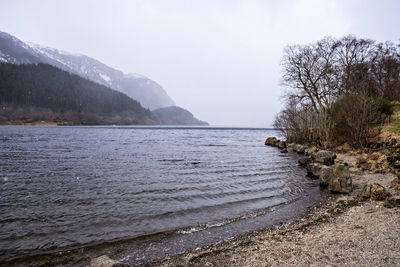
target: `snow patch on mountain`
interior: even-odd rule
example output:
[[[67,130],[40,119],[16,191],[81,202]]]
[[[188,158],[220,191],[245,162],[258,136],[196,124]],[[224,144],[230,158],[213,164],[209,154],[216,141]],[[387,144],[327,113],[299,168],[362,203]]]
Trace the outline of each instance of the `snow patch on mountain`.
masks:
[[[35,64],[42,63],[49,64],[111,88],[122,92],[141,103],[144,108],[155,109],[170,106],[175,106],[174,102],[160,85],[145,76],[138,74],[126,74],[116,69],[112,68],[97,60],[84,55],[68,52],[32,43],[25,43],[14,37],[4,32],[0,32],[0,51],[4,53],[0,57],[0,62],[6,62],[16,64]]]
[[[40,53],[44,53],[48,54],[48,53],[52,54],[56,54],[68,56],[84,56],[84,55],[77,53],[73,53],[66,51],[50,47],[42,45],[37,44],[32,42],[26,42],[26,46],[28,46],[36,51]],[[49,52],[46,53],[46,51],[51,51],[51,53]]]
[[[7,61],[6,55],[4,55],[0,50],[0,62],[8,63],[8,59]]]
[[[129,78],[140,79],[149,79],[145,76],[140,74],[134,73],[129,73],[124,75]]]
[[[110,77],[105,74],[99,73],[99,74],[103,80],[104,80],[108,83],[110,83],[111,79]]]

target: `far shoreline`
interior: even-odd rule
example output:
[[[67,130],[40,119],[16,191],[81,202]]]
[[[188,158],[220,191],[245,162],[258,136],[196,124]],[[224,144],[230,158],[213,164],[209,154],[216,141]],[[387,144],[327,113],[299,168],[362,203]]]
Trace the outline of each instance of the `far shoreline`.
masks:
[[[225,130],[223,129],[229,130],[233,129],[238,130],[261,130],[274,131],[278,131],[281,129],[277,129],[268,127],[246,126],[226,126],[210,125],[206,126],[202,125],[183,125],[149,124],[130,124],[118,125],[106,124],[84,125],[61,124],[53,122],[34,122],[30,123],[6,123],[0,124],[0,126],[17,126],[48,127],[116,127],[129,128],[129,127],[141,129],[156,129],[160,128],[165,129],[206,129]]]

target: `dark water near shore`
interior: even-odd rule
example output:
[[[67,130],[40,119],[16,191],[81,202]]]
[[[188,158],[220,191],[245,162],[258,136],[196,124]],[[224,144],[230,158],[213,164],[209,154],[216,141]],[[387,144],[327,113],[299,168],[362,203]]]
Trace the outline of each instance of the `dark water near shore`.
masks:
[[[0,127],[0,262],[26,255],[79,248],[106,243],[115,257],[131,263],[142,264],[191,249],[229,239],[236,236],[288,221],[298,216],[320,200],[319,186],[305,176],[304,170],[297,166],[296,155],[279,153],[278,149],[264,146],[265,137],[278,134],[271,130],[260,129],[176,128],[116,127]],[[126,242],[123,249],[113,250],[113,242],[119,246],[121,241]],[[96,248],[91,253],[96,256]]]

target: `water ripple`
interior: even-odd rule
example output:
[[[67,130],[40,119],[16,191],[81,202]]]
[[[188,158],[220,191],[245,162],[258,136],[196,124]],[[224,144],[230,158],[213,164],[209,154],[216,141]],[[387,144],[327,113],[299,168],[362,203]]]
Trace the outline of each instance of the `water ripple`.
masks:
[[[43,251],[59,250],[115,240],[126,239],[170,231],[178,233],[188,233],[211,227],[218,227],[235,221],[257,216],[266,212],[272,207],[278,208],[298,199],[314,185],[310,180],[302,179],[304,172],[290,155],[282,155],[272,148],[262,145],[268,132],[257,130],[226,130],[166,129],[107,127],[0,127],[0,215],[0,262],[13,257]]]

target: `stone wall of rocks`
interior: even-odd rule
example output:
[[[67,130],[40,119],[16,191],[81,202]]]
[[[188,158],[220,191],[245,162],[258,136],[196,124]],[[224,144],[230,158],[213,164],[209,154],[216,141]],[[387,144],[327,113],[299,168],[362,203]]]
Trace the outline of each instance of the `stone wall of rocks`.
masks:
[[[334,152],[325,150],[320,151],[316,148],[298,144],[293,144],[287,145],[286,142],[278,140],[276,137],[270,137],[265,141],[265,145],[276,147],[282,150],[283,146],[287,153],[287,147],[297,153],[303,155],[299,160],[299,164],[305,167],[309,177],[319,179],[321,186],[327,186],[331,193],[342,193],[347,194],[352,191],[352,180],[350,173],[349,166],[346,164],[339,164],[335,163],[336,155]]]
[[[282,153],[286,153],[288,152],[287,147],[287,143],[285,141],[281,141],[275,137],[270,137],[266,139],[265,144],[265,145],[270,146],[276,147],[279,148]]]

